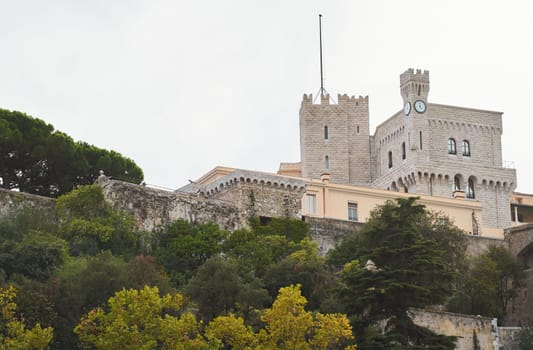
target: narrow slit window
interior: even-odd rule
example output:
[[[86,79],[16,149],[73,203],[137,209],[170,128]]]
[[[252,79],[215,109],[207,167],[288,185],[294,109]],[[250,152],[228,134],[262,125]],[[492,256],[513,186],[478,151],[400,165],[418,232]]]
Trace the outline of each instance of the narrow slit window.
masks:
[[[329,170],[330,168],[330,162],[329,157],[327,154],[325,157],[325,170]]]
[[[422,135],[422,131],[420,131],[419,134],[420,150],[424,149],[423,148],[423,142]]]
[[[392,151],[389,151],[388,154],[388,168],[392,168],[393,164],[392,153]]]
[[[402,144],[402,159],[406,159],[406,145],[404,141]]]
[[[328,126],[324,126],[324,139],[326,140],[330,139],[329,138]]]

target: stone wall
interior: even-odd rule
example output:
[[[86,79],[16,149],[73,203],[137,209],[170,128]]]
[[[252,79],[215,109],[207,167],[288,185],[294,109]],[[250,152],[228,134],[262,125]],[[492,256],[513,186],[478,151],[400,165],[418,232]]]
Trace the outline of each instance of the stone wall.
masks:
[[[319,249],[319,253],[324,256],[330,250],[334,249],[342,240],[346,236],[353,233],[364,225],[361,223],[342,220],[318,218],[312,217],[305,217],[302,219],[310,225],[310,234],[312,239],[318,243]]]
[[[299,118],[300,124],[300,141],[302,172],[302,176],[311,179],[318,179],[324,171],[331,173],[331,182],[348,184],[366,185],[370,183],[371,158],[370,154],[369,131],[368,97],[349,97],[345,95],[338,95],[338,104],[331,104],[329,95],[320,96],[320,104],[314,104],[312,95],[304,95],[301,105]],[[326,156],[329,160],[326,166]],[[325,130],[327,126],[327,138]]]
[[[55,216],[54,211],[55,199],[50,198],[13,191],[2,189],[0,189],[0,219],[9,217],[14,215],[16,212],[25,208],[34,208],[43,210],[49,213],[50,216]]]
[[[458,337],[456,344],[456,350],[472,350],[474,347],[474,331],[476,335],[481,349],[486,350],[498,350],[494,345],[494,341],[497,336],[497,330],[492,324],[492,319],[484,317],[469,315],[457,314],[445,312],[429,311],[414,309],[412,310],[412,318],[415,324],[426,327],[439,334]]]
[[[499,327],[499,341],[501,350],[519,350],[519,334],[522,328],[520,327]]]
[[[193,223],[200,223],[215,222],[225,229],[234,230],[242,227],[244,223],[237,208],[230,203],[214,199],[207,200],[201,197],[156,189],[124,182],[110,180],[105,182],[101,185],[106,199],[115,207],[130,212],[134,217],[138,228],[142,230],[151,230],[158,226],[167,224],[181,218]]]
[[[467,254],[471,256],[478,256],[488,251],[490,246],[497,246],[507,248],[507,242],[502,239],[480,236],[467,235]]]

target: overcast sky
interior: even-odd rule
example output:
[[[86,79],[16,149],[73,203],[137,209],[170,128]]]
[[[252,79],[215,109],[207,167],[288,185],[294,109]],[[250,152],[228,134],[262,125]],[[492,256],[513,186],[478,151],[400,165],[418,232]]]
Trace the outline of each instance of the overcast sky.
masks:
[[[515,162],[518,175],[518,191],[533,193],[532,131],[533,71],[533,11],[529,1],[430,1],[426,0],[354,1],[194,1],[76,0],[50,1],[0,0],[0,108],[22,111],[46,121],[75,139],[117,151],[134,160],[144,170],[147,183],[176,189],[218,165],[271,172],[276,172],[281,161],[299,161],[298,111],[303,93],[317,93],[319,86],[318,14],[323,13],[325,87],[331,94],[369,95],[371,134],[377,125],[402,108],[398,75],[410,67],[430,70],[430,102],[499,111],[503,112],[503,159]]]

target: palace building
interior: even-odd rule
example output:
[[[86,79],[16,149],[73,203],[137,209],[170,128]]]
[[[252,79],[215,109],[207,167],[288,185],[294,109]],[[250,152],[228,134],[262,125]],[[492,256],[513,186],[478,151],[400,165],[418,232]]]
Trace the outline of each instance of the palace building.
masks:
[[[330,183],[358,186],[412,194],[457,199],[463,201],[478,201],[482,208],[481,219],[472,218],[482,224],[484,233],[491,235],[501,235],[502,229],[512,226],[510,204],[511,197],[516,186],[516,170],[505,166],[502,157],[502,112],[437,104],[429,101],[430,83],[428,71],[409,69],[400,75],[400,93],[404,106],[376,128],[374,135],[370,134],[369,121],[368,97],[339,95],[335,104],[329,95],[321,95],[319,103],[314,103],[312,95],[304,95],[300,110],[300,163],[282,163],[277,174],[297,176],[309,179],[319,179],[322,174],[328,174]],[[350,202],[346,202],[344,210],[349,213]]]

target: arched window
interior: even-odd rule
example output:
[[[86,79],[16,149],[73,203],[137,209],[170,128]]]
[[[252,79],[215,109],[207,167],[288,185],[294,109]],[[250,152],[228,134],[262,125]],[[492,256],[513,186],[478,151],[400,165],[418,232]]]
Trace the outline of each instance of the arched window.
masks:
[[[471,176],[468,180],[466,191],[466,197],[470,199],[474,199],[475,197],[474,180]]]
[[[406,149],[405,142],[403,142],[402,145],[402,159],[406,159]]]
[[[327,140],[328,140],[329,137],[328,132],[328,126],[324,126],[324,139]]]
[[[453,192],[462,190],[461,189],[461,181],[459,177],[455,175],[452,188]]]
[[[388,168],[392,168],[393,164],[392,157],[392,151],[389,151],[388,154]]]
[[[456,143],[455,139],[451,138],[449,138],[448,141],[448,154],[456,154]]]
[[[329,170],[330,166],[329,157],[327,154],[325,157],[325,170]]]
[[[470,146],[469,141],[465,140],[463,140],[462,143],[462,155],[465,156],[470,156]]]

